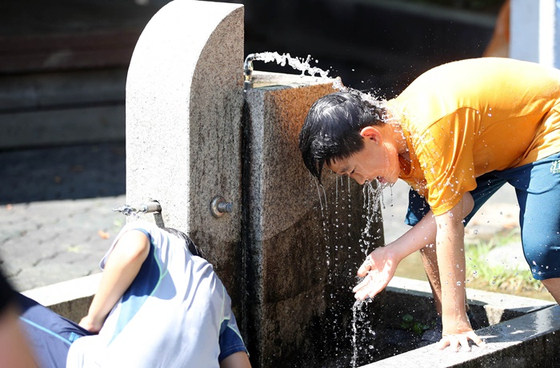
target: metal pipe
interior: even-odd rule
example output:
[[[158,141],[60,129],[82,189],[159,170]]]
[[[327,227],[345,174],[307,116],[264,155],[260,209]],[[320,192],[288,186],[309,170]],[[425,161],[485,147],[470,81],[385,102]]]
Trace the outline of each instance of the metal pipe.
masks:
[[[153,201],[147,203],[136,206],[131,206],[126,204],[120,207],[113,209],[114,212],[120,212],[126,216],[129,216],[133,214],[148,213],[161,212],[162,208],[158,201]]]
[[[245,94],[249,89],[251,89],[253,85],[252,79],[253,65],[253,61],[256,57],[256,54],[249,54],[246,58],[244,62],[244,90]]]

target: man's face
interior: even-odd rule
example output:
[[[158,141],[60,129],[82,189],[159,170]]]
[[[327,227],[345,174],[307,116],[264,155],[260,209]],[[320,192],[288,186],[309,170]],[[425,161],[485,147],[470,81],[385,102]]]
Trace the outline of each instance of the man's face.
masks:
[[[366,134],[361,134],[364,141],[364,148],[360,151],[347,158],[334,161],[328,166],[332,171],[339,175],[347,176],[353,179],[361,185],[367,182],[378,180],[380,184],[393,184],[398,180],[400,169],[397,151],[393,144],[384,141],[378,132],[372,135]]]

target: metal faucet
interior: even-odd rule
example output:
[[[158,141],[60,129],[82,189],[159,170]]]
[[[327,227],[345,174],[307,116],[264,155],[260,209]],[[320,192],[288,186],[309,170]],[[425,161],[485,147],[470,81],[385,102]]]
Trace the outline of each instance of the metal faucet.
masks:
[[[247,56],[244,62],[244,93],[245,93],[250,89],[252,88],[253,84],[252,79],[253,65],[253,61],[256,57],[256,54],[252,53]]]
[[[126,204],[120,207],[112,209],[115,212],[120,212],[126,216],[129,216],[133,214],[148,213],[157,212],[161,212],[161,206],[157,201],[153,201],[145,204],[141,204],[138,206],[131,206]]]

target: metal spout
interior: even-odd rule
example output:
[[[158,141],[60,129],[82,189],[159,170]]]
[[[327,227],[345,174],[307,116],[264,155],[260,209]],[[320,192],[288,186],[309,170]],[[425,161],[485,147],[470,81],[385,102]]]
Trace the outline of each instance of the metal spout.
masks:
[[[153,201],[145,204],[141,204],[137,206],[131,206],[126,204],[120,207],[112,209],[115,212],[120,212],[126,216],[129,216],[133,214],[161,212],[161,205],[157,201]]]
[[[253,65],[253,61],[256,57],[256,55],[254,54],[249,54],[246,58],[244,62],[244,92],[245,94],[248,90],[252,88],[253,84],[252,79]]]

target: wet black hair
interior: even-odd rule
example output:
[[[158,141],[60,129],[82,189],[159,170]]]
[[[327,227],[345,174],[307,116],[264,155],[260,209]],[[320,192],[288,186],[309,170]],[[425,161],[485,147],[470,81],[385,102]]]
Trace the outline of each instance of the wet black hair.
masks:
[[[299,146],[305,166],[321,183],[322,170],[325,164],[329,165],[334,161],[346,158],[362,150],[364,145],[360,132],[364,127],[383,124],[386,120],[386,112],[385,108],[370,101],[359,91],[352,90],[329,94],[320,98],[311,106],[299,136]]]
[[[202,253],[200,249],[192,240],[188,235],[181,231],[173,228],[164,228],[162,229],[184,240],[191,254],[204,258]]]

